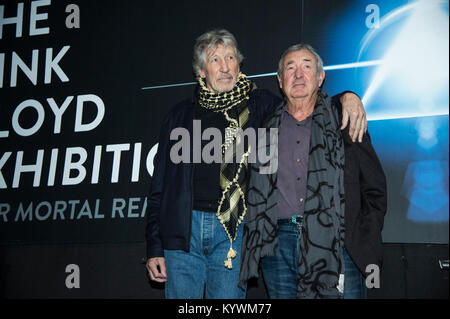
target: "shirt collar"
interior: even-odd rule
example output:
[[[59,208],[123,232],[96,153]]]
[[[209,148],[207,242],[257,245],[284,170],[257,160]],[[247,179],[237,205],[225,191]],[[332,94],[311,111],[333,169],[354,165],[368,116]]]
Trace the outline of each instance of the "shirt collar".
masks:
[[[304,126],[309,125],[312,119],[312,113],[306,118],[302,121],[299,121],[293,117],[291,113],[289,113],[287,107],[287,102],[283,107],[283,111],[281,116],[282,116],[281,120],[284,121],[288,120],[293,121],[295,121],[295,123],[301,125],[299,126]]]

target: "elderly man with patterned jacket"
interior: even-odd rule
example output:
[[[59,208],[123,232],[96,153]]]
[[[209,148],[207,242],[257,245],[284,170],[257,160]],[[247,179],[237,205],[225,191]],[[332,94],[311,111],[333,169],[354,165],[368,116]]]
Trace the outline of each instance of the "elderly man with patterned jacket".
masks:
[[[260,160],[252,167],[247,201],[248,209],[245,222],[240,279],[240,284],[244,284],[249,278],[258,276],[258,268],[260,264],[264,279],[270,298],[366,298],[365,278],[367,266],[381,268],[382,254],[381,232],[386,211],[386,182],[382,167],[372,146],[368,133],[364,135],[362,143],[353,143],[345,131],[340,132],[339,100],[328,96],[320,89],[325,77],[322,60],[312,47],[306,44],[290,46],[283,54],[279,62],[278,75],[279,84],[285,96],[285,102],[280,104],[264,125],[266,132],[262,131],[262,138],[268,141],[257,146],[264,149],[272,148],[273,161],[268,157],[266,163]]]
[[[223,160],[228,148],[237,146],[236,131],[260,127],[263,121],[282,100],[266,90],[260,89],[239,70],[243,59],[233,35],[225,30],[214,30],[201,35],[197,40],[194,48],[193,69],[199,80],[192,98],[175,105],[163,121],[148,200],[146,233],[147,241],[147,267],[151,279],[158,282],[165,282],[165,298],[245,298],[246,288],[238,288],[243,227],[242,223],[247,209],[246,198],[249,168],[248,156],[250,151],[247,145],[243,154],[232,153],[233,161]],[[350,114],[357,114],[349,119],[353,139],[361,138],[366,128],[365,113],[359,98],[351,93],[342,94],[344,119],[348,120]],[[201,128],[217,128],[225,138],[218,161],[206,161],[201,159],[206,146],[206,129],[202,135]],[[173,131],[180,128],[195,140],[177,142]],[[189,152],[174,161],[179,150]]]

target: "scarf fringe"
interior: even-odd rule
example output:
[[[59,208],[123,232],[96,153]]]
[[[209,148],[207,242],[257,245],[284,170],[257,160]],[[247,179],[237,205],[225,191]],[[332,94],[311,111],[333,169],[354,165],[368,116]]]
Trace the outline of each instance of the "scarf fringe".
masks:
[[[222,193],[222,197],[219,203],[219,206],[216,215],[224,228],[230,241],[230,249],[227,255],[227,260],[224,261],[224,265],[229,269],[232,269],[232,265],[231,258],[235,258],[236,254],[232,247],[232,243],[235,239],[231,235],[225,224],[226,222],[220,214],[221,207],[225,199],[225,195],[228,191],[232,184],[236,183],[237,190],[238,190],[242,198],[243,202],[243,212],[241,216],[240,215],[237,222],[236,229],[240,225],[244,218],[246,214],[247,210],[245,203],[245,195],[240,186],[237,182],[241,169],[245,161],[249,155],[251,150],[249,149],[242,157],[241,162],[240,160],[239,168],[234,178],[225,188]]]

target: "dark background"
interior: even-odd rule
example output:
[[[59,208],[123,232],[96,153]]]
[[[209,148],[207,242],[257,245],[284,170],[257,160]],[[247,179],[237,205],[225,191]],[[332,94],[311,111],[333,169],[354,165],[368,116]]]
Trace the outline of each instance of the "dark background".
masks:
[[[6,223],[0,216],[0,296],[7,298],[163,298],[162,286],[149,283],[143,262],[145,254],[145,217],[111,218],[111,203],[114,198],[140,198],[143,205],[151,177],[145,168],[147,153],[157,142],[161,121],[172,105],[191,96],[193,85],[186,85],[154,89],[141,89],[147,87],[194,82],[191,64],[193,45],[196,37],[211,28],[224,27],[234,34],[245,57],[241,70],[248,76],[275,72],[281,53],[291,45],[305,40],[319,49],[334,39],[318,28],[326,21],[339,20],[337,13],[353,1],[227,1],[123,1],[53,0],[49,6],[39,7],[38,13],[48,12],[48,19],[37,23],[38,27],[50,27],[50,34],[29,37],[30,1],[24,1],[23,31],[21,38],[15,38],[15,25],[5,25],[0,43],[0,52],[5,54],[3,87],[0,91],[0,130],[9,130],[9,138],[0,138],[0,157],[6,152],[13,152],[1,171],[8,187],[0,190],[0,203],[8,203],[12,206]],[[383,233],[385,244],[385,265],[382,273],[381,288],[370,292],[371,298],[448,298],[448,271],[439,269],[438,259],[448,259],[448,223],[429,226],[408,225],[403,212],[395,209],[388,211],[388,232]],[[100,211],[106,217],[102,219],[81,218],[72,220],[56,220],[13,222],[19,203],[36,205],[43,201],[49,201],[89,200],[93,207],[96,198],[101,200]],[[12,129],[11,118],[16,106],[28,99],[38,100],[45,109],[45,122],[36,134],[26,137],[17,135]],[[101,98],[105,106],[105,116],[98,127],[89,132],[74,132],[76,95],[94,94]],[[65,150],[69,147],[83,147],[88,153],[85,179],[78,185],[61,185]],[[24,164],[34,164],[39,149],[45,150],[40,186],[33,187],[33,173],[22,173],[19,188],[12,188],[17,151],[24,151]],[[16,53],[27,65],[31,65],[32,52],[39,48],[38,80],[36,86],[19,70],[16,88],[9,85],[12,52]],[[54,72],[51,83],[44,84],[45,49],[52,48],[54,56],[67,44],[71,47],[58,64],[71,81],[63,83]],[[50,96],[60,106],[67,96],[75,97],[64,114],[60,134],[53,134],[54,116],[46,101]],[[108,144],[130,143],[130,151],[121,153],[119,183],[111,183],[113,153],[105,151]],[[79,264],[81,275],[81,288],[68,290],[65,285],[65,267],[69,264]],[[65,27],[66,5],[76,3],[80,9],[80,29],[69,29]],[[130,182],[134,143],[142,143],[140,174],[137,182]],[[95,145],[102,145],[99,183],[90,184]],[[55,148],[59,149],[55,186],[47,186],[50,153]],[[257,85],[279,93],[275,76],[260,76],[253,78]],[[261,279],[250,283],[248,298],[267,298]],[[19,120],[23,127],[33,126],[37,114],[30,109],[23,112]],[[6,18],[15,16],[18,1],[0,1]],[[93,120],[92,105],[85,105],[84,121]],[[395,183],[399,183],[398,169],[389,167]],[[357,90],[351,87],[338,88],[327,93],[334,94],[344,89]],[[390,188],[389,199],[396,198],[396,190]],[[371,122],[369,129],[383,123]],[[383,142],[373,137],[375,146]],[[366,15],[362,10],[362,24]],[[338,63],[347,63],[343,57]]]

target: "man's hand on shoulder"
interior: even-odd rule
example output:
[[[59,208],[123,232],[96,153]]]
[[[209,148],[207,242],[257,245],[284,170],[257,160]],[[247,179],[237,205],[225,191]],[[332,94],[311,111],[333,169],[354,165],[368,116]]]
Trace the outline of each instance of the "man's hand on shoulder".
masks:
[[[361,100],[357,95],[353,93],[347,92],[340,97],[340,101],[342,105],[342,121],[341,129],[342,131],[348,124],[349,119],[350,121],[349,135],[354,143],[357,138],[359,142],[362,142],[363,136],[367,129],[367,122],[365,110]]]

